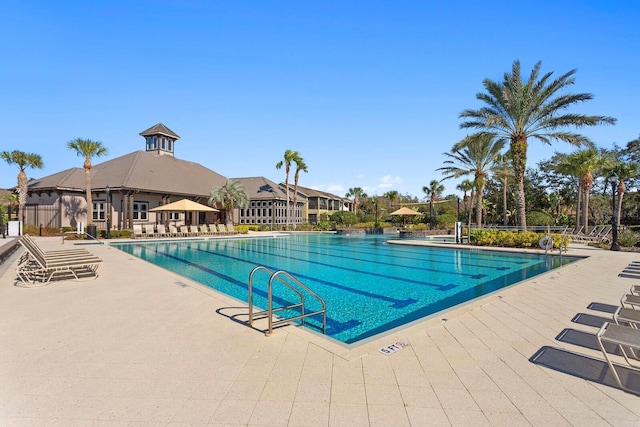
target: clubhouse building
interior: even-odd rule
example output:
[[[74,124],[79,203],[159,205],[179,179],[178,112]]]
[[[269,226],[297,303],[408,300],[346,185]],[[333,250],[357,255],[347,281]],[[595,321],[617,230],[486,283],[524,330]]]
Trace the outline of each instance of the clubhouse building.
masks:
[[[220,212],[151,212],[153,208],[186,198],[206,205],[212,188],[222,186],[227,178],[197,163],[175,157],[175,146],[179,136],[160,122],[139,134],[145,139],[145,150],[137,151],[94,165],[91,170],[91,178],[93,213],[92,223],[99,229],[106,229],[108,219],[113,230],[132,229],[134,224],[146,225],[168,223],[179,225],[224,222],[226,214],[222,205],[215,206]],[[27,201],[24,212],[26,224],[53,228],[76,227],[80,222],[87,224],[87,212],[85,178],[85,169],[75,167],[29,182]],[[244,186],[250,199],[249,207],[243,209],[235,208],[231,214],[234,224],[255,224],[263,226],[280,227],[286,225],[286,194],[284,184],[277,184],[263,177],[233,178]],[[351,208],[351,200],[299,186],[295,209],[288,223],[319,222],[324,214],[330,214],[337,210],[347,210]],[[289,198],[293,199],[292,185]]]

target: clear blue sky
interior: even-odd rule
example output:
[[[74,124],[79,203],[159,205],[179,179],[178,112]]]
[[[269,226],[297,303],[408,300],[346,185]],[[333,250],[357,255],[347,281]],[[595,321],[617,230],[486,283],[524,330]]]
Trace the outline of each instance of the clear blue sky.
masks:
[[[286,149],[298,150],[310,168],[299,184],[342,195],[351,187],[362,187],[371,195],[393,190],[423,198],[422,186],[441,178],[442,154],[468,133],[459,129],[461,110],[481,107],[474,94],[483,91],[483,78],[499,80],[518,58],[526,75],[539,59],[543,70],[561,74],[577,68],[576,83],[570,91],[594,93],[596,99],[574,108],[573,112],[613,116],[619,123],[582,131],[601,147],[623,145],[639,136],[640,1],[461,1],[453,2],[407,1],[233,1],[176,0],[154,1],[8,1],[0,1],[2,65],[0,69],[0,113],[3,136],[0,151],[18,149],[42,155],[45,168],[26,170],[29,177],[45,176],[84,163],[65,144],[76,136],[101,141],[110,155],[94,159],[95,164],[145,147],[138,133],[161,121],[182,137],[176,144],[176,157],[197,162],[227,177],[263,176],[278,182],[284,180],[284,172],[274,169]],[[559,141],[552,147],[530,142],[529,166],[551,156],[554,150],[569,152],[574,148]],[[18,168],[1,162],[0,187],[15,187]],[[445,193],[455,192],[456,181],[445,181]]]

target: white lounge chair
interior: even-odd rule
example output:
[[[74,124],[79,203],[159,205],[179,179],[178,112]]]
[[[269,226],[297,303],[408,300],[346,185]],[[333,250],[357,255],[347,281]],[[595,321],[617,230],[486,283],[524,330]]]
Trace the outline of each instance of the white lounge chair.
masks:
[[[611,371],[619,386],[624,390],[631,393],[640,395],[640,389],[632,389],[624,385],[615,366],[605,348],[605,344],[609,344],[616,345],[620,350],[629,367],[634,371],[634,374],[640,375],[640,365],[631,362],[630,358],[638,359],[637,355],[640,350],[640,330],[630,327],[607,322],[600,329],[597,334],[597,341],[605,359]]]
[[[133,227],[133,237],[136,238],[140,237],[140,238],[144,237],[144,233],[141,224],[134,224]]]
[[[155,237],[156,235],[153,225],[147,224],[145,225],[143,225],[143,236],[146,237]]]
[[[173,225],[169,225],[169,235],[173,237],[177,237],[182,235],[181,234],[177,228]]]
[[[59,277],[63,279],[75,279],[96,278],[98,269],[102,263],[101,259],[93,255],[87,251],[77,250],[46,252],[42,251],[34,242],[29,239],[20,239],[19,242],[25,249],[27,255],[21,258],[16,269],[16,273],[23,286],[40,286],[48,284],[55,277]]]
[[[225,225],[221,223],[219,224],[218,225],[218,229],[220,234],[228,234],[228,232]]]
[[[179,229],[179,232],[182,236],[187,237],[192,235],[193,234],[189,231],[189,227],[186,225],[181,225]]]

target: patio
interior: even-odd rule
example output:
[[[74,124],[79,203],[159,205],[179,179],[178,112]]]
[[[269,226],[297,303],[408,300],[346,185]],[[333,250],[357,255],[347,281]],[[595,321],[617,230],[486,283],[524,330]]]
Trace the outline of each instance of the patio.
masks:
[[[569,254],[590,257],[350,349],[300,328],[285,327],[269,338],[227,317],[247,311],[245,305],[198,284],[105,245],[83,245],[105,262],[97,280],[82,282],[57,282],[45,287],[29,289],[14,287],[15,268],[0,269],[0,419],[3,426],[85,425],[100,426],[215,426],[219,425],[290,426],[556,425],[638,425],[640,421],[640,397],[616,389],[595,340],[598,325],[611,318],[610,310],[636,280],[617,276],[639,254],[593,249],[574,243]],[[34,238],[44,250],[62,249],[60,238]],[[409,345],[389,356],[376,350],[401,340]]]

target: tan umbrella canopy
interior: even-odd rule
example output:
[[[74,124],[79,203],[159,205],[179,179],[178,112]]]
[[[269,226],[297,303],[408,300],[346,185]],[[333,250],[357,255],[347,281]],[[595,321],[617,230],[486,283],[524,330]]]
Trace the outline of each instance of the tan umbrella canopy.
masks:
[[[422,215],[421,213],[414,210],[406,207],[403,207],[389,214],[392,215]]]
[[[187,199],[183,199],[178,201],[164,205],[159,206],[155,208],[149,210],[155,212],[172,211],[177,211],[214,212],[219,212],[219,210],[206,205],[201,204]]]
[[[392,215],[402,215],[403,219],[403,225],[405,222],[405,217],[408,215],[422,215],[421,213],[414,210],[406,207],[403,207],[389,214]]]

